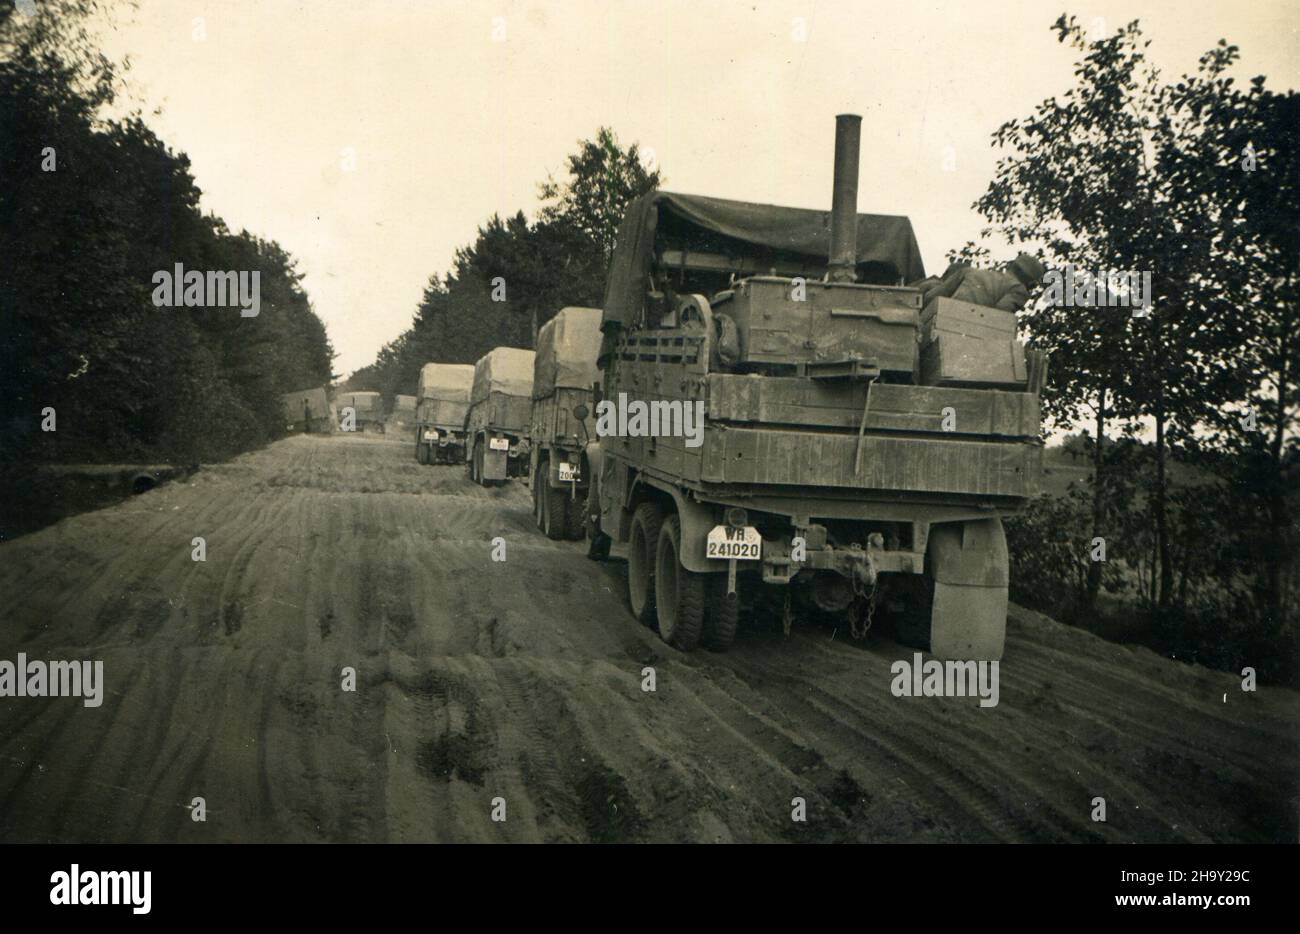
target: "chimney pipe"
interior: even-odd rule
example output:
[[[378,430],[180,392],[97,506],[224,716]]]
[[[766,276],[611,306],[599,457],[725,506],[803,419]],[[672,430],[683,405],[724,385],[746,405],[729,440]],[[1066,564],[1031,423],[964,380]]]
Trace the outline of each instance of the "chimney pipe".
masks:
[[[860,137],[861,119],[860,115],[842,114],[836,116],[836,126],[830,248],[828,268],[829,278],[831,282],[852,282],[856,280],[857,234],[857,198],[860,152]]]

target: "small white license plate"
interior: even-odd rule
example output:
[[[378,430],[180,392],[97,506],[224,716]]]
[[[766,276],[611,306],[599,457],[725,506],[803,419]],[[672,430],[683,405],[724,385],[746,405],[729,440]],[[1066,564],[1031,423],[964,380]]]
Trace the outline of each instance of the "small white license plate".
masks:
[[[756,528],[748,526],[739,529],[724,525],[717,525],[708,533],[706,552],[707,558],[715,559],[760,560],[762,538]]]
[[[433,441],[438,439],[438,435],[437,431],[428,430],[424,432],[424,440],[429,441]]]
[[[576,481],[579,477],[579,465],[563,462],[558,463],[558,477],[560,481]]]
[[[509,440],[506,438],[491,438],[489,441],[489,446],[491,450],[500,451],[508,451],[509,447]]]

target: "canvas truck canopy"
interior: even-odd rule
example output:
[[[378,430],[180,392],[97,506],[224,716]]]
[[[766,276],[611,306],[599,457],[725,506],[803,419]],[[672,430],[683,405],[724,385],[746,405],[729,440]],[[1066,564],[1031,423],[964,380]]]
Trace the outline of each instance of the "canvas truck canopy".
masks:
[[[491,393],[497,392],[512,396],[519,396],[526,399],[531,397],[535,351],[508,347],[498,347],[488,353],[475,364],[471,402],[476,404],[487,399]]]
[[[296,422],[304,416],[305,406],[310,418],[326,418],[329,411],[329,403],[326,390],[322,387],[282,394],[283,407],[286,418],[291,422]]]
[[[827,267],[830,245],[830,210],[799,209],[658,191],[641,196],[631,204],[621,224],[608,275],[603,307],[601,361],[611,351],[618,330],[634,326],[642,309],[652,270],[685,275],[687,267],[711,269],[724,282],[731,273],[738,277],[772,272],[820,279]],[[877,284],[901,284],[925,277],[923,265],[910,221],[906,217],[858,214],[856,251],[859,279]],[[675,286],[679,292],[708,290]]]
[[[378,410],[380,406],[380,393],[371,391],[361,391],[363,392],[345,393],[340,396],[337,403],[341,407],[351,407],[359,414]]]
[[[559,312],[539,330],[532,388],[533,398],[546,398],[558,388],[589,389],[599,377],[596,361],[601,341],[601,309],[566,307]]]
[[[417,390],[417,398],[422,399],[431,398],[459,402],[468,402],[474,379],[475,366],[467,364],[426,363],[421,369]]]

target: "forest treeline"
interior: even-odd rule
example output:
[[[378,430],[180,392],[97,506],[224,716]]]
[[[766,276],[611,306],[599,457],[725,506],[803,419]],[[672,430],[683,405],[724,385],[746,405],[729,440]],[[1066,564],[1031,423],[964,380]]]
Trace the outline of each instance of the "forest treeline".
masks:
[[[636,143],[623,148],[610,128],[599,128],[593,139],[580,141],[561,179],[549,177],[539,184],[537,219],[531,222],[521,210],[507,219],[494,215],[479,228],[472,243],[457,250],[449,272],[431,277],[408,330],[380,350],[374,363],[353,373],[343,387],[349,390],[379,390],[390,403],[394,394],[414,392],[421,366],[426,362],[473,363],[496,346],[533,347],[538,328],[564,306],[599,306],[603,298],[605,274],[624,209],[632,199],[660,185],[660,173],[648,167]]]
[[[228,229],[221,219],[200,210],[200,192],[186,156],[167,147],[137,114],[109,118],[120,87],[118,69],[97,52],[85,25],[99,5],[89,0],[37,3],[29,14],[8,3],[0,4],[0,319],[0,389],[6,404],[0,468],[49,461],[198,461],[222,458],[255,447],[284,432],[280,393],[330,383],[333,351],[303,289],[292,258],[274,242]],[[260,273],[260,314],[243,318],[237,308],[156,307],[152,299],[155,272],[173,270],[178,262],[186,269]]]

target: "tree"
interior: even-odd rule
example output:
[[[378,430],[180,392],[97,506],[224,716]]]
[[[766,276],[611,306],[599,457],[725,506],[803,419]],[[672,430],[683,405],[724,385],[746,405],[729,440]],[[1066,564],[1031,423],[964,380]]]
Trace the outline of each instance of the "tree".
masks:
[[[118,70],[95,49],[83,24],[96,3],[54,0],[23,16],[12,4],[0,4],[0,198],[0,392],[7,406],[0,465],[20,470],[38,460],[164,459],[186,461],[228,456],[276,437],[283,425],[279,394],[329,382],[332,350],[287,254],[276,245],[244,233],[232,235],[221,220],[200,211],[200,192],[184,154],[171,151],[135,113],[116,120],[104,116],[115,95]],[[259,271],[263,301],[260,316],[246,319],[230,308],[156,308],[152,302],[152,275],[179,262],[188,270]],[[39,431],[39,412],[56,409],[57,431]]]
[[[1151,273],[1151,314],[1138,319],[1126,307],[1070,307],[1041,300],[1024,321],[1034,343],[1053,354],[1052,389],[1044,400],[1048,410],[1066,428],[1085,410],[1091,412],[1096,431],[1093,535],[1106,535],[1105,440],[1112,419],[1130,431],[1138,418],[1148,419],[1155,432],[1155,476],[1149,498],[1158,555],[1158,604],[1165,606],[1173,597],[1173,563],[1167,513],[1169,448],[1186,446],[1199,426],[1216,417],[1225,401],[1240,396],[1248,376],[1230,364],[1246,323],[1226,299],[1239,281],[1235,267],[1221,263],[1226,238],[1212,224],[1196,223],[1187,213],[1187,203],[1221,202],[1225,192],[1218,176],[1173,171],[1178,154],[1203,146],[1208,129],[1187,104],[1189,85],[1208,98],[1227,99],[1231,82],[1222,75],[1236,55],[1227,45],[1201,59],[1198,76],[1168,86],[1144,55],[1148,44],[1135,21],[1108,37],[1090,42],[1074,19],[1063,16],[1053,26],[1060,40],[1081,54],[1075,70],[1077,86],[1040,104],[1029,118],[1008,121],[994,133],[994,145],[1009,153],[1000,159],[988,191],[975,205],[1007,243],[1038,244],[1053,266]]]
[[[387,395],[413,391],[421,365],[427,362],[472,363],[496,346],[534,347],[538,331],[562,306],[599,306],[603,296],[605,273],[619,223],[630,201],[658,185],[661,175],[643,167],[636,143],[623,150],[610,130],[601,127],[594,140],[580,141],[578,151],[568,158],[569,176],[560,182],[551,176],[538,187],[545,204],[531,223],[522,210],[507,218],[494,215],[478,228],[474,241],[456,251],[451,270],[444,276],[431,276],[409,329],[380,350],[374,363],[355,372],[344,384],[351,389],[376,389]]]
[[[568,181],[559,182],[551,177],[539,186],[541,199],[552,202],[541,210],[542,221],[559,222],[584,235],[600,248],[603,260],[602,269],[607,266],[612,254],[619,226],[627,205],[637,197],[660,186],[662,179],[658,169],[648,170],[641,160],[638,144],[633,143],[625,150],[621,148],[613,131],[601,126],[594,140],[579,141],[579,151],[568,158]]]

